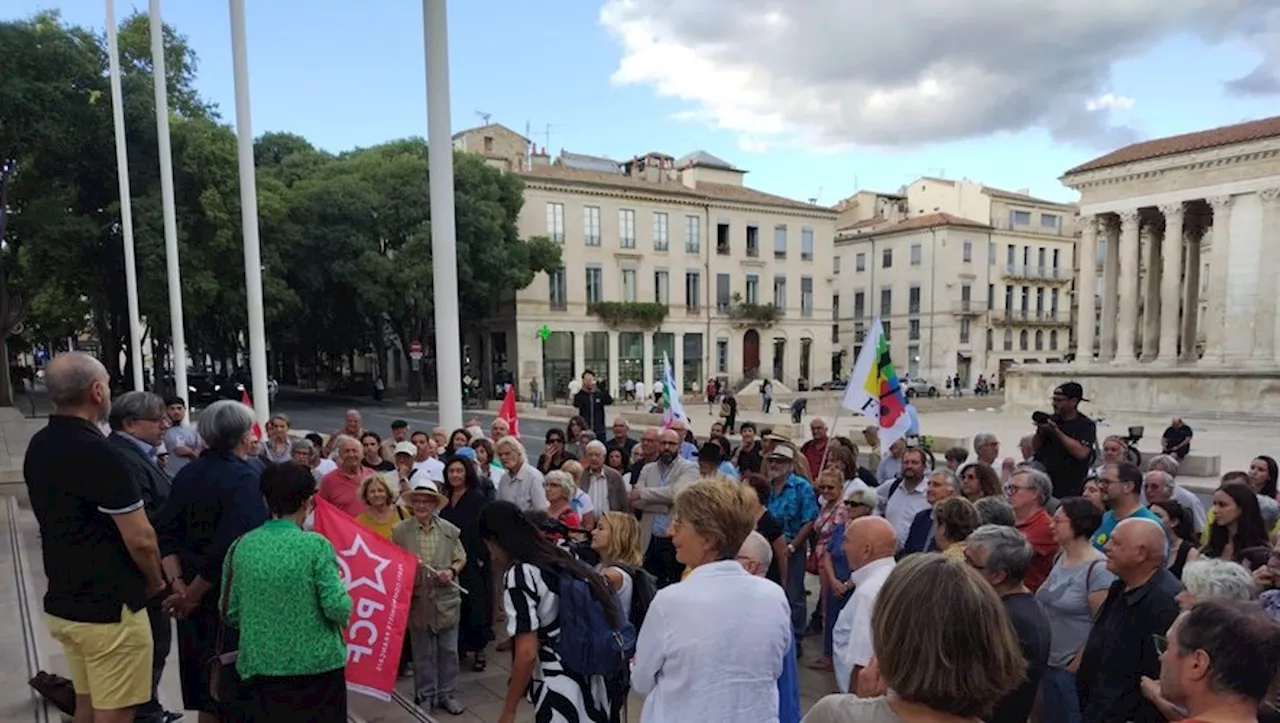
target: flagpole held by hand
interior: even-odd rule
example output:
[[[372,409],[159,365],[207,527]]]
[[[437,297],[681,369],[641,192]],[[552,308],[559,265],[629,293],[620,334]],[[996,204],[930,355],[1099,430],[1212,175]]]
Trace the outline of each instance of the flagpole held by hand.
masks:
[[[438,577],[442,571],[424,563],[419,562],[421,566],[433,575]],[[455,581],[451,579],[449,582],[450,585],[456,588],[461,592],[468,595],[470,594],[468,590],[464,588]]]

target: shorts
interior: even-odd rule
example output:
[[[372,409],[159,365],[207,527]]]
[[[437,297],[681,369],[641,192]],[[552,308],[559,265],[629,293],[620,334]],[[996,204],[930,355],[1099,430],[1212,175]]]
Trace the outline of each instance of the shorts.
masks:
[[[63,645],[75,692],[79,696],[89,695],[94,710],[115,710],[139,706],[152,698],[152,672],[153,648],[151,628],[146,610],[135,612],[122,605],[121,620],[116,623],[90,623],[70,621],[46,613],[45,618],[50,636]]]

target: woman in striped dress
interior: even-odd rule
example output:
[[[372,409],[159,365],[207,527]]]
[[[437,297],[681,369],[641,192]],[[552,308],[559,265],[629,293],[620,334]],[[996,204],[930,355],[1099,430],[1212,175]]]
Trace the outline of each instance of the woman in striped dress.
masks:
[[[562,575],[572,575],[587,582],[595,599],[603,605],[607,613],[621,616],[613,595],[602,577],[543,537],[514,504],[498,501],[486,506],[479,518],[480,535],[488,547],[495,566],[506,571],[503,577],[503,594],[508,632],[514,643],[510,679],[499,723],[513,723],[521,698],[526,696],[535,706],[535,719],[541,723],[614,723],[620,720],[623,696],[610,696],[610,688],[602,676],[583,676],[565,669],[554,644],[560,632],[557,578]]]

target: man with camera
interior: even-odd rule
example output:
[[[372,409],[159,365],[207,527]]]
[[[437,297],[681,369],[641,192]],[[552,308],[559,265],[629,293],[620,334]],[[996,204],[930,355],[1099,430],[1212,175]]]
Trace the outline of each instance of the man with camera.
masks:
[[[1033,441],[1035,461],[1042,464],[1053,483],[1053,496],[1058,499],[1081,494],[1096,443],[1096,423],[1078,411],[1078,404],[1084,400],[1082,386],[1075,382],[1067,382],[1054,389],[1052,398],[1053,414],[1034,412],[1032,418],[1037,428]]]

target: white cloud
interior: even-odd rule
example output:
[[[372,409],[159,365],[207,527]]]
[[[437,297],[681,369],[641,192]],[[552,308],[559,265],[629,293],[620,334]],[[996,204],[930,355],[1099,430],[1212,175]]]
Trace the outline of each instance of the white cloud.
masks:
[[[1239,93],[1280,92],[1280,0],[974,0],[964,3],[930,0],[802,0],[606,0],[599,20],[623,48],[623,58],[613,76],[614,83],[652,86],[659,95],[685,100],[690,108],[681,117],[740,134],[743,147],[801,146],[818,149],[860,146],[901,147],[1034,128],[1046,129],[1058,140],[1106,147],[1134,140],[1136,131],[1113,120],[1110,113],[1132,109],[1134,101],[1111,87],[1111,67],[1117,60],[1137,56],[1171,35],[1190,32],[1214,42],[1236,38],[1252,44],[1263,56],[1258,69],[1227,86]]]

